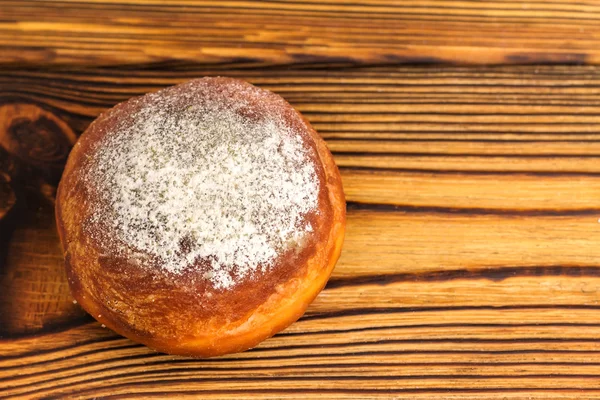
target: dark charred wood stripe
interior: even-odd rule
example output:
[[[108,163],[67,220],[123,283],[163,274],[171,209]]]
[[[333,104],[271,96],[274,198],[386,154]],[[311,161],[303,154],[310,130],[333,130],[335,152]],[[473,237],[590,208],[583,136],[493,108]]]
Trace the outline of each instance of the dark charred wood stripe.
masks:
[[[600,277],[600,265],[598,266],[551,266],[529,267],[505,267],[477,270],[459,270],[439,271],[423,273],[388,274],[382,275],[371,275],[362,277],[334,278],[330,279],[327,285],[327,289],[334,289],[344,287],[370,285],[376,285],[383,286],[401,282],[426,282],[445,281],[461,279],[485,279],[497,282],[514,277],[568,276],[569,277]]]
[[[312,313],[305,314],[302,318],[304,320],[325,319],[339,317],[356,316],[372,314],[418,313],[421,312],[437,312],[454,311],[477,310],[499,311],[506,310],[548,310],[552,309],[563,310],[600,310],[600,305],[574,304],[569,305],[559,304],[554,305],[544,304],[538,304],[536,305],[508,305],[490,306],[486,305],[468,306],[425,307],[395,307],[378,308],[374,307],[370,308],[365,307],[326,312]],[[513,340],[509,338],[508,342]]]
[[[513,209],[461,207],[414,206],[398,204],[399,205],[387,204],[364,203],[352,201],[347,201],[347,209],[349,212],[360,211],[389,212],[394,213],[417,214],[441,214],[464,215],[480,216],[485,215],[493,215],[505,217],[521,217],[525,216],[529,217],[546,216],[600,216],[600,208],[566,209]]]
[[[328,91],[329,87],[343,86],[349,88],[373,87],[416,88],[431,88],[431,91],[418,93],[423,96],[430,95],[455,96],[459,99],[466,95],[486,97],[486,93],[474,92],[464,92],[460,94],[453,91],[435,90],[442,88],[450,88],[454,87],[464,89],[485,87],[489,89],[502,88],[517,88],[533,90],[542,88],[565,89],[590,89],[588,96],[593,95],[592,90],[597,89],[600,85],[584,84],[580,85],[540,84],[533,85],[511,84],[496,84],[484,83],[476,81],[468,83],[456,82],[443,84],[435,83],[416,82],[411,84],[406,83],[371,81],[367,78],[365,83],[359,83],[355,81],[347,81],[337,82],[328,80],[311,82],[296,82],[293,78],[300,78],[300,73],[289,77],[289,81],[275,81],[270,80],[262,81],[251,75],[238,73],[230,70],[227,75],[245,79],[256,82],[261,86],[268,88],[273,88],[280,93],[286,93],[285,86],[292,84],[296,87],[305,87],[316,88],[302,93],[330,93],[334,94],[342,92],[338,89]],[[153,87],[157,89],[173,84],[173,75],[168,76],[150,77],[143,75],[137,75],[141,78],[147,79],[149,83],[141,83],[129,80],[125,82],[96,81],[92,80],[78,80],[67,77],[75,74],[70,72],[61,74],[50,75],[46,74],[38,77],[27,78],[26,82],[38,83],[43,88],[43,79],[53,78],[57,81],[51,86],[60,86],[66,83],[82,85],[81,90],[88,91],[92,88],[134,88],[138,87],[146,90]],[[412,101],[407,104],[421,104],[419,98],[415,98],[414,101],[403,92],[379,92],[375,90],[343,90],[344,95],[363,94],[371,94],[381,96],[405,96]],[[182,81],[203,76],[219,76],[224,75],[219,71],[209,70],[177,77],[176,81]],[[504,92],[498,93],[507,96],[526,95],[536,98],[553,100],[557,94],[550,94],[546,96],[529,92]],[[6,77],[18,77],[28,76],[21,73],[14,75],[0,69],[0,74]],[[556,98],[570,101],[579,101],[580,94],[573,94],[572,98]],[[163,83],[150,83],[158,79],[165,79]],[[486,102],[482,104],[505,104],[496,100],[498,102]],[[84,78],[107,75],[94,75],[84,74]],[[288,95],[298,95],[299,91],[290,91]],[[555,115],[554,113],[534,114],[535,115]],[[391,104],[387,102],[376,102],[372,104]],[[534,103],[517,103],[531,106]],[[485,115],[485,113],[479,114],[474,109],[475,115]],[[133,94],[145,92],[130,92]],[[528,113],[514,115],[529,115]],[[427,82],[433,80],[428,78]],[[449,104],[454,104],[449,100]],[[344,78],[343,74],[340,78]]]
[[[463,131],[455,130],[449,130],[445,131],[425,129],[416,131],[412,130],[393,130],[371,129],[346,131],[344,130],[320,127],[319,132],[323,134],[343,134],[347,133],[358,134],[387,134],[391,135],[395,134],[412,135],[439,135],[443,134],[451,137],[455,135],[465,134],[492,135],[510,134],[528,137],[540,135],[556,136],[571,135],[597,135],[597,133],[590,131],[572,130],[568,132],[544,131],[514,131],[504,132],[497,130],[472,130],[467,133]]]
[[[183,74],[205,71],[227,70],[236,73],[254,73],[257,77],[268,80],[294,75],[301,71],[304,75],[323,78],[319,71],[328,70],[327,78],[343,76],[366,77],[376,77],[392,80],[397,77],[422,77],[423,81],[439,78],[459,78],[464,77],[470,80],[495,79],[521,79],[526,76],[537,80],[554,79],[563,79],[567,77],[582,77],[588,80],[600,80],[600,75],[594,66],[560,66],[527,65],[517,66],[492,65],[485,67],[483,73],[472,75],[473,67],[463,66],[440,67],[432,66],[423,66],[417,69],[410,66],[400,65],[391,60],[387,62],[374,62],[361,64],[320,62],[274,62],[270,61],[259,64],[254,64],[254,58],[238,56],[227,60],[218,60],[209,64],[201,63],[192,60],[174,59],[159,60],[134,64],[94,66],[50,65],[27,64],[18,69],[0,66],[0,70],[5,70],[18,75],[22,74],[30,76],[45,76],[56,73],[64,73],[70,76],[94,76],[98,77],[115,76],[131,76],[126,73],[133,71],[137,74],[157,79],[163,77],[174,77],[168,73]],[[278,73],[274,76],[264,74],[265,70]],[[569,84],[561,81],[562,85]]]
[[[500,117],[507,116],[520,117],[524,116],[533,117],[544,116],[559,117],[571,115],[582,116],[600,116],[600,113],[577,112],[577,113],[541,112],[524,111],[519,113],[515,112],[505,112],[499,111],[494,113],[471,110],[463,112],[447,112],[430,110],[426,111],[383,111],[379,110],[353,111],[323,111],[312,110],[304,112],[307,114],[318,115],[330,115],[332,114],[344,116],[360,115],[403,116],[425,116],[429,117],[436,116],[454,116],[458,117],[463,116],[476,117],[480,116],[489,117]],[[586,126],[591,123],[585,122]],[[369,124],[374,122],[365,122]],[[367,107],[368,103],[363,106]],[[579,122],[574,123],[579,125]],[[570,122],[566,122],[568,125]]]
[[[491,158],[493,157],[504,158],[544,159],[561,158],[573,158],[600,159],[600,155],[590,154],[515,154],[491,153],[448,153],[426,152],[363,152],[341,151],[332,151],[333,155],[345,156],[364,157],[371,156],[412,157],[446,157],[450,158],[471,157],[486,157]]]
[[[559,80],[553,84],[563,87],[571,87],[572,83],[564,82],[565,77],[596,81],[600,80],[600,75],[593,67],[585,66],[572,67],[556,66],[489,66],[484,69],[482,74],[472,75],[473,68],[456,66],[448,67],[421,67],[416,69],[391,62],[385,63],[346,64],[323,62],[267,62],[256,64],[253,58],[237,57],[226,61],[218,61],[208,64],[203,64],[182,60],[166,60],[140,64],[107,66],[85,66],[53,65],[41,66],[33,64],[23,65],[20,69],[0,64],[0,71],[6,74],[36,78],[47,77],[62,77],[76,81],[81,81],[75,77],[131,77],[131,71],[137,76],[154,80],[195,75],[199,72],[224,72],[247,75],[263,80],[270,81],[286,78],[291,79],[286,83],[295,84],[292,78],[299,75],[320,79],[319,84],[339,85],[344,82],[329,81],[333,78],[345,77],[364,78],[369,81],[372,77],[378,80],[372,84],[379,84],[382,80],[393,82],[395,78],[419,78],[414,84],[431,82],[437,79],[464,79],[471,81],[507,80],[511,79],[521,81],[526,78],[534,78],[538,81]],[[538,86],[540,82],[524,85],[529,87]],[[522,81],[510,86],[523,86]],[[544,96],[552,96],[556,93],[544,93]],[[265,75],[265,70],[275,74]],[[322,71],[328,71],[325,79]]]
[[[396,168],[382,167],[343,166],[338,167],[342,171],[352,171],[369,172],[375,174],[382,172],[395,173],[419,173],[431,175],[453,175],[476,176],[509,176],[513,175],[518,176],[545,177],[600,177],[600,172],[596,172],[580,171],[576,172],[572,171],[560,171],[556,172],[550,171],[521,171],[517,170],[503,171],[467,170],[437,169]]]
[[[319,335],[333,335],[349,333],[363,332],[385,330],[400,330],[421,329],[425,328],[430,329],[455,328],[508,328],[539,327],[600,327],[600,323],[523,323],[450,323],[428,324],[387,325],[367,327],[343,329],[331,329],[315,331],[297,332],[289,332],[285,331],[276,335],[279,337],[287,337]]]
[[[482,143],[505,144],[512,144],[531,143],[543,145],[550,143],[600,143],[600,135],[598,135],[598,139],[551,139],[547,140],[533,139],[509,139],[505,140],[501,139],[472,139],[468,138],[464,139],[442,138],[388,138],[383,139],[379,138],[363,137],[338,137],[326,136],[326,142],[339,142],[339,141],[356,143],[360,144],[365,143],[389,142],[404,143]],[[381,154],[375,151],[371,154]]]

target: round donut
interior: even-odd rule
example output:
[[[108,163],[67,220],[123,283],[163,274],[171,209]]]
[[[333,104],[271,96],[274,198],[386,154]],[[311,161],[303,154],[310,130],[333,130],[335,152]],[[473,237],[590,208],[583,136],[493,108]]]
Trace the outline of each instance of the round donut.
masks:
[[[70,288],[75,299],[95,319],[120,334],[162,352],[199,357],[215,356],[250,349],[298,319],[326,284],[340,254],[345,230],[345,203],[340,174],[325,143],[304,117],[280,96],[236,79],[218,77],[197,79],[123,102],[99,116],[80,137],[69,157],[57,192],[56,217]]]

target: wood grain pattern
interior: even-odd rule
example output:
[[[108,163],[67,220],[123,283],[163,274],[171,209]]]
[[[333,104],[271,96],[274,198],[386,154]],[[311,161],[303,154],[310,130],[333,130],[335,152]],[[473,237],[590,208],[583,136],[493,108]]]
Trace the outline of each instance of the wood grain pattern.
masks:
[[[335,0],[254,1],[180,0],[166,2],[157,0],[65,0],[59,1],[5,0],[0,3],[0,63],[87,64],[85,65],[161,62],[171,60],[190,60],[206,62],[257,61],[273,63],[335,62],[348,63],[417,63],[526,64],[535,63],[576,64],[600,62],[600,4],[596,1],[545,0],[541,1],[514,1],[510,0],[480,1],[412,0],[406,1],[357,0],[351,2]]]
[[[594,66],[519,66],[487,68],[293,66],[227,64],[210,66],[182,62],[133,68],[31,67],[0,71],[1,150],[4,181],[16,195],[16,202],[0,223],[9,248],[2,253],[0,304],[0,397],[49,398],[133,397],[246,398],[364,398],[531,399],[600,398],[600,205],[599,69]],[[209,360],[196,360],[157,354],[91,322],[69,299],[51,220],[56,173],[74,139],[99,112],[127,98],[202,75],[227,75],[242,78],[281,94],[306,115],[325,138],[340,166],[349,203],[347,238],[344,251],[330,283],[301,320],[282,333],[245,353]],[[43,135],[27,152],[27,133]],[[38,128],[16,130],[15,125]]]
[[[82,312],[72,304],[72,299],[65,281],[64,263],[53,216],[55,190],[70,148],[76,140],[76,135],[67,124],[51,113],[33,104],[13,102],[0,105],[0,147],[3,160],[5,181],[11,191],[1,203],[9,204],[11,214],[0,219],[2,245],[0,279],[0,335],[11,335],[35,332],[53,325],[69,323],[76,315],[83,316]]]

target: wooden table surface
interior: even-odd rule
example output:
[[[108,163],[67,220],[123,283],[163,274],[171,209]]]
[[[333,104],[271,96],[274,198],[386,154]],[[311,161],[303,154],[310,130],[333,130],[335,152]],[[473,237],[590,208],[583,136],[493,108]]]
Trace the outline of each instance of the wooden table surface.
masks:
[[[600,398],[600,66],[600,1],[537,0],[533,1],[352,0],[236,1],[79,0],[47,1],[0,1],[0,398],[99,398],[120,397],[260,398],[535,399]],[[53,216],[54,195],[65,159],[76,138],[100,112],[130,97],[204,75],[236,76],[283,95],[309,119],[325,139],[339,164],[348,201],[348,228],[344,251],[329,284],[301,320],[252,351],[215,359],[197,360],[154,353],[100,326],[73,303],[65,279]]]

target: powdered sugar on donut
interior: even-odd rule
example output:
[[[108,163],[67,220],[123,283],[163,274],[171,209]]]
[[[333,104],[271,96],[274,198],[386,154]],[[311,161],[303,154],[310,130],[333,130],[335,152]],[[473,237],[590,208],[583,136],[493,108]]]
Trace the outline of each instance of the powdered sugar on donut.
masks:
[[[270,269],[281,253],[302,244],[303,237],[314,230],[306,221],[307,213],[316,211],[318,204],[319,183],[312,158],[300,132],[296,132],[275,109],[264,108],[255,113],[253,109],[263,96],[273,96],[266,92],[246,84],[231,81],[225,90],[212,91],[206,79],[187,84],[186,90],[167,89],[150,95],[130,118],[116,125],[97,148],[89,165],[87,179],[92,181],[102,199],[101,205],[89,222],[108,224],[122,242],[157,259],[166,273],[179,274],[192,267],[198,259],[208,260],[210,267],[205,276],[217,290],[231,288],[240,280],[259,270]],[[230,97],[236,93],[244,92],[244,96]]]

